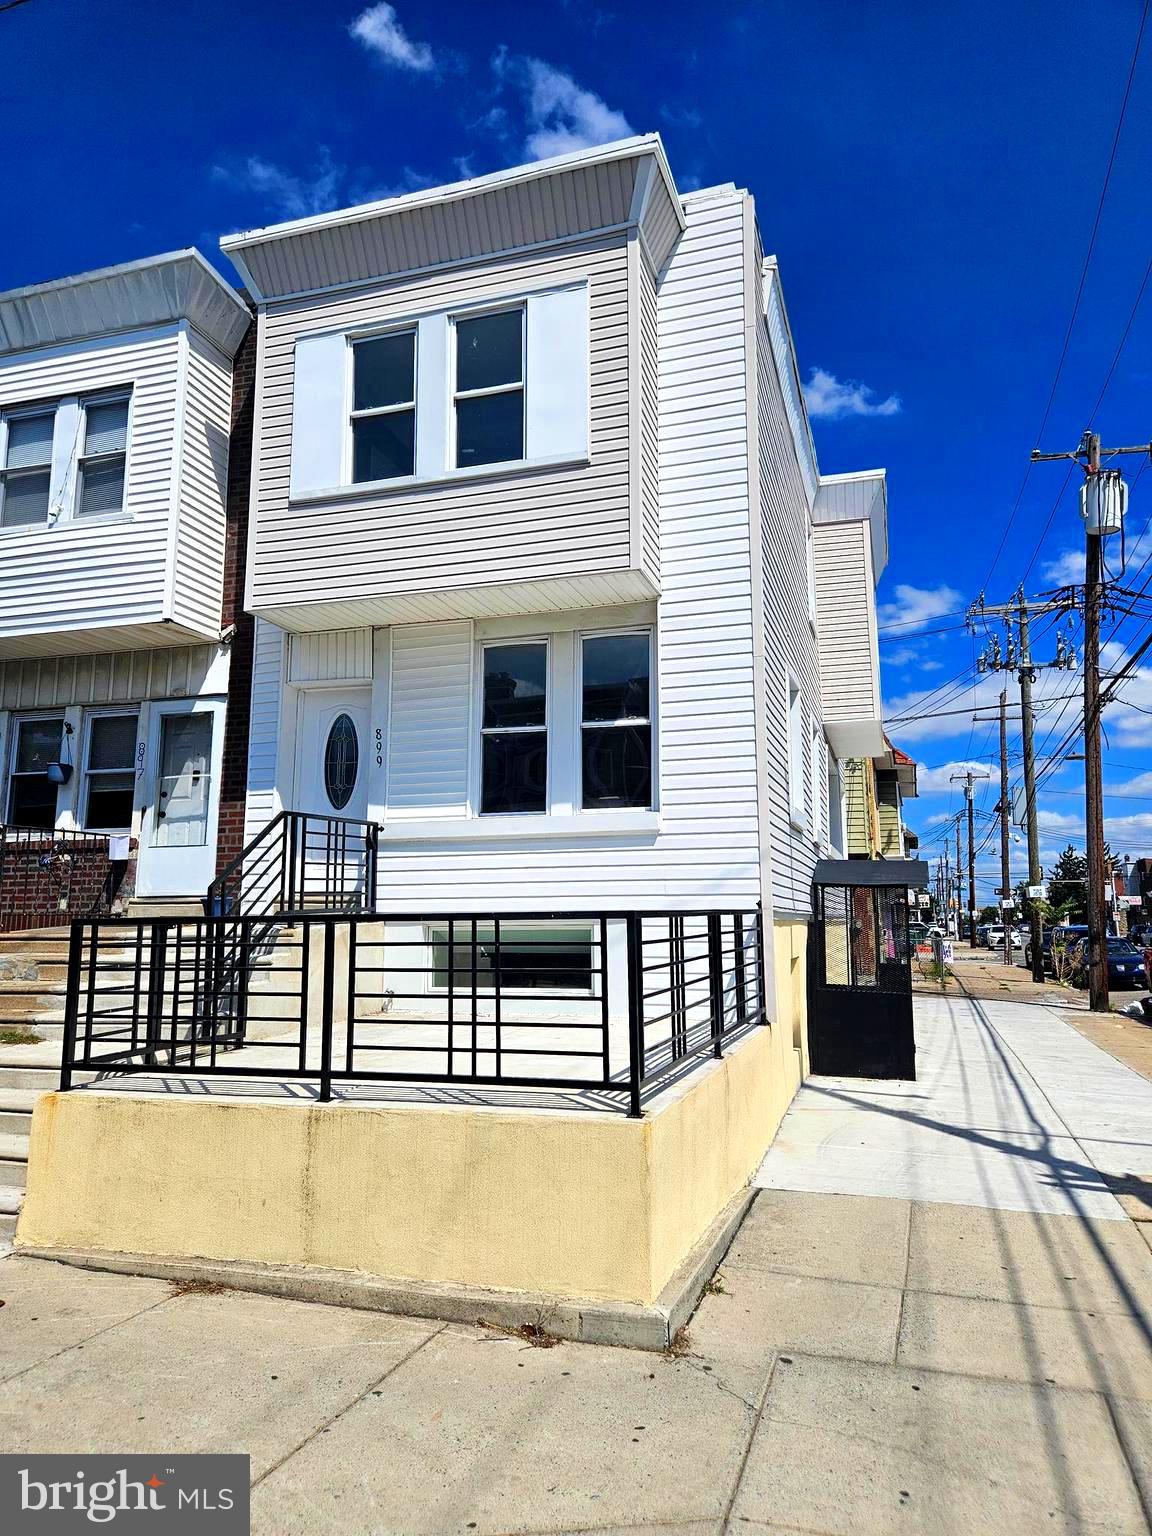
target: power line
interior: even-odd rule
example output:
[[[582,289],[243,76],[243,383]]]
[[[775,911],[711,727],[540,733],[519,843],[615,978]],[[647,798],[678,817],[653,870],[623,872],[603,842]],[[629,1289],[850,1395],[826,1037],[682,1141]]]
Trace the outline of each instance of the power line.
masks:
[[[1034,435],[1034,442],[1039,443],[1045,431],[1068,352],[1101,222],[1104,207],[1117,154],[1145,29],[1152,0],[1144,0],[1143,7],[1102,186],[1068,325],[1039,429]],[[995,570],[1023,498],[1031,468],[1029,462],[984,584],[986,588]],[[1054,514],[1054,510],[1045,526],[1045,534]],[[1029,563],[1029,571],[1036,558],[1035,553]]]

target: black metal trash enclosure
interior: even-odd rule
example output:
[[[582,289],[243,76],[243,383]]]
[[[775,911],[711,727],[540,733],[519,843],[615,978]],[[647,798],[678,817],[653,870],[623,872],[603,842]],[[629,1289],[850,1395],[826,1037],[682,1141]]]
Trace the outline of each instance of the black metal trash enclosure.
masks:
[[[101,1074],[101,1083],[156,1072],[194,1075],[205,1092],[216,1078],[314,1082],[321,1102],[345,1085],[371,1083],[449,1084],[593,1091],[636,1116],[647,1093],[697,1066],[766,1020],[763,924],[760,911],[445,913],[318,912],[306,910],[72,923],[61,1088],[70,1088],[76,1072]]]

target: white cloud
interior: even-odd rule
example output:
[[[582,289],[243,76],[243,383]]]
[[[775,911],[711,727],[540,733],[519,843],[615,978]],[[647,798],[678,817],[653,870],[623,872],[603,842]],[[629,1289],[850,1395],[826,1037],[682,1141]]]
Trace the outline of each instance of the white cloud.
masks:
[[[1057,557],[1042,566],[1042,576],[1055,585],[1066,585],[1083,582],[1085,573],[1085,554],[1083,548],[1065,550]]]
[[[952,781],[954,777],[959,778],[970,769],[976,777],[977,783],[982,783],[991,776],[998,774],[998,769],[990,762],[971,760],[952,761],[934,768],[919,763],[917,773],[917,785],[920,796],[955,792],[962,787]]]
[[[570,75],[539,59],[511,54],[502,49],[494,56],[493,67],[499,77],[512,83],[522,95],[526,122],[525,152],[535,159],[544,159],[632,136],[634,131],[626,117],[593,92],[579,85]]]
[[[427,73],[435,70],[435,60],[432,50],[427,44],[414,42],[408,36],[399,21],[394,7],[385,0],[381,0],[360,13],[349,25],[349,33],[377,58],[390,66],[419,73]]]
[[[212,178],[219,183],[260,198],[271,211],[284,218],[298,218],[329,210],[340,203],[339,190],[345,168],[333,162],[327,149],[321,147],[318,167],[312,176],[300,176],[255,154],[233,164],[215,164],[211,171]]]
[[[922,588],[905,583],[895,585],[892,599],[878,607],[878,623],[881,629],[899,625],[903,633],[899,638],[910,637],[916,627],[931,620],[960,612],[963,604],[962,593],[945,584],[932,588]]]
[[[871,387],[856,381],[842,381],[826,370],[815,366],[811,369],[809,381],[802,388],[809,415],[816,419],[837,420],[849,417],[888,417],[900,413],[903,406],[899,396],[893,394],[882,400],[875,398],[875,392]]]

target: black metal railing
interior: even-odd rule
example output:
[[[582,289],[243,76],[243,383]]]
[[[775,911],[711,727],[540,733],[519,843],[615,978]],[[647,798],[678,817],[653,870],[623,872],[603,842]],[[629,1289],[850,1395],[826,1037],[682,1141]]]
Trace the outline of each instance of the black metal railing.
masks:
[[[378,828],[376,823],[295,811],[280,811],[210,884],[205,901],[208,916],[255,917],[300,910],[325,913],[373,911],[376,899]]]
[[[106,1074],[189,1073],[208,1082],[217,1077],[315,1081],[319,1100],[329,1101],[338,1086],[359,1083],[439,1084],[597,1091],[639,1116],[644,1096],[765,1021],[763,931],[760,911],[329,915],[301,909],[283,914],[275,943],[267,942],[267,917],[154,918],[73,924],[60,1088],[68,1089],[75,1072]],[[228,966],[229,985],[220,986],[220,964]]]
[[[79,916],[96,916],[109,910],[117,882],[117,869],[109,857],[109,835],[77,829],[48,829],[0,823],[0,933],[60,924]]]

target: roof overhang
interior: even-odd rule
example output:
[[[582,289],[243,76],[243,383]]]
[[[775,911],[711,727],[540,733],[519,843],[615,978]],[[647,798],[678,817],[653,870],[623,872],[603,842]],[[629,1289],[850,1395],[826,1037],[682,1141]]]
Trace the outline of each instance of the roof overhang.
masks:
[[[878,583],[887,563],[888,553],[886,470],[882,468],[834,475],[821,475],[813,513],[813,521],[818,524],[851,521],[868,521],[870,534],[874,580]]]
[[[879,719],[870,718],[844,721],[825,721],[825,734],[835,756],[841,761],[853,758],[876,758],[884,755],[887,749],[882,723]]]
[[[197,250],[191,248],[0,293],[0,356],[186,321],[231,359],[252,320],[247,304]]]
[[[821,860],[816,863],[813,873],[813,883],[818,886],[901,887],[918,889],[927,887],[929,880],[929,864],[922,860],[863,859]]]
[[[647,238],[649,259],[658,271],[686,224],[660,135],[647,134],[462,181],[223,237],[220,243],[258,302],[265,302],[336,287],[352,286],[466,261],[637,226]]]

